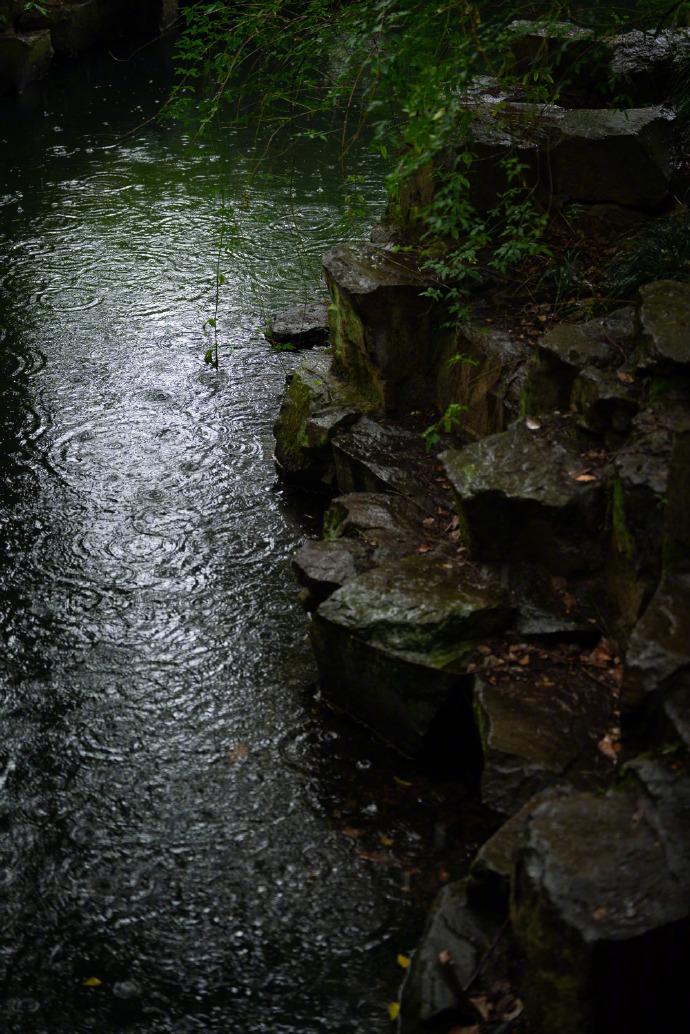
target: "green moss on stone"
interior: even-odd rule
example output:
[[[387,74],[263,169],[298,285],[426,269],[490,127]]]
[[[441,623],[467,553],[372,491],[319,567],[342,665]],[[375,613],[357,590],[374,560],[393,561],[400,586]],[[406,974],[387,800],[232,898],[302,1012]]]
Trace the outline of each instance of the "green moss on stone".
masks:
[[[612,484],[610,502],[611,525],[614,549],[620,554],[631,560],[635,554],[634,541],[626,522],[625,503],[623,487],[620,479],[616,478]]]
[[[365,329],[362,321],[336,284],[332,284],[330,288],[332,293],[332,303],[329,307],[329,319],[335,371],[355,391],[365,410],[380,409],[384,404],[384,392],[379,375],[367,357],[365,341]]]

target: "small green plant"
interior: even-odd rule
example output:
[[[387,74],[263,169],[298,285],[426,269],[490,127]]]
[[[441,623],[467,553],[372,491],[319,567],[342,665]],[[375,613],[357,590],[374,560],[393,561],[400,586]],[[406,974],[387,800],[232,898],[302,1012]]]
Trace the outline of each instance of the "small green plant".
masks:
[[[450,434],[460,429],[462,425],[462,415],[469,409],[466,405],[458,403],[451,403],[437,422],[434,423],[422,433],[422,437],[426,445],[427,449],[431,449],[438,445],[441,439],[441,433]]]
[[[214,277],[214,293],[213,316],[207,319],[202,326],[202,331],[211,330],[211,345],[204,351],[204,362],[217,370],[219,366],[219,339],[218,326],[221,289],[226,281],[225,275],[221,270],[222,259],[224,254],[226,237],[229,226],[229,216],[232,215],[232,209],[227,208],[224,193],[221,198],[219,237],[216,258]]]
[[[477,359],[470,356],[466,353],[456,353],[448,359],[447,365],[451,369],[458,365],[465,366],[475,367],[479,365],[479,361]]]

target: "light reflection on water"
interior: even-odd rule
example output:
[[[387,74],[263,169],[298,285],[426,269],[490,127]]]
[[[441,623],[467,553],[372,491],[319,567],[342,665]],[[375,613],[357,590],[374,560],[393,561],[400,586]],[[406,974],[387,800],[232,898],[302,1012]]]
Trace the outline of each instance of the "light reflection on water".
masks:
[[[323,1031],[374,1032],[388,1027],[384,1004],[394,985],[394,954],[417,915],[402,892],[399,870],[363,863],[333,817],[346,785],[332,775],[375,756],[382,780],[390,779],[389,760],[362,739],[343,747],[337,724],[309,705],[304,689],[314,677],[287,561],[301,534],[275,487],[271,430],[289,358],[270,354],[258,330],[268,312],[318,288],[306,275],[340,233],[336,166],[317,144],[243,186],[250,153],[226,132],[197,154],[184,151],[178,130],[151,125],[119,141],[112,134],[131,127],[143,96],[149,109],[165,87],[151,50],[136,65],[122,66],[97,57],[60,73],[19,100],[3,101],[0,254],[0,440],[4,476],[0,493],[0,626],[4,643],[0,746],[2,1029],[28,1031],[146,1030],[305,1034]],[[211,315],[220,182],[236,219],[220,306],[221,370],[204,368],[202,322]],[[362,161],[373,216],[380,202],[379,169]],[[418,842],[413,822],[402,821],[396,835],[402,844]],[[82,986],[90,976],[103,981],[99,989]]]

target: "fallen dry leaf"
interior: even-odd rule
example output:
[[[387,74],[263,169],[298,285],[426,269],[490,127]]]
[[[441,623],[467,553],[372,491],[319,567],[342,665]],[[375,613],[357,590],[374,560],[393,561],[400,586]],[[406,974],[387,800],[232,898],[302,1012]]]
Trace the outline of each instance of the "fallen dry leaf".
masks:
[[[573,476],[575,481],[583,483],[588,482],[592,482],[597,480],[596,476],[591,474],[584,473],[579,475]]]
[[[423,554],[428,552],[432,549],[431,545],[426,543],[422,543],[417,549],[417,553]]]
[[[526,427],[530,430],[539,430],[542,426],[539,420],[533,417],[527,417],[525,421]]]
[[[341,831],[344,836],[354,839],[359,838],[362,834],[362,830],[349,826],[345,826]]]
[[[607,757],[615,763],[618,761],[618,754],[620,750],[620,744],[615,742],[609,734],[606,734],[598,743],[598,748],[602,754]]]
[[[593,910],[592,917],[595,921],[599,921],[603,920],[606,916],[608,911],[606,907],[601,906]]]
[[[249,747],[244,743],[240,743],[232,750],[228,752],[227,758],[231,763],[246,759],[249,755]]]
[[[622,383],[626,384],[630,384],[634,382],[634,377],[629,373],[620,369],[616,374],[618,380]]]
[[[401,968],[406,969],[410,966],[410,958],[403,954],[399,953],[396,959],[397,963]]]

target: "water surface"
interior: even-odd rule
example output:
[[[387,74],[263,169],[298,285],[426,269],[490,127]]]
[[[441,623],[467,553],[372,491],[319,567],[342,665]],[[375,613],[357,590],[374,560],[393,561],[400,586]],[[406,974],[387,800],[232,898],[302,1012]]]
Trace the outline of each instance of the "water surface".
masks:
[[[396,988],[395,954],[410,947],[421,916],[410,887],[431,819],[428,804],[395,778],[398,762],[317,706],[309,695],[314,676],[288,558],[305,533],[276,485],[271,430],[290,357],[271,354],[259,331],[265,317],[282,304],[317,292],[318,255],[341,236],[337,154],[321,143],[294,147],[246,182],[254,156],[249,137],[222,131],[202,147],[186,148],[184,130],[148,121],[168,86],[166,56],[150,49],[129,63],[95,55],[0,107],[0,463],[0,625],[3,647],[0,716],[0,930],[1,1028],[22,1031],[136,1030],[308,1034],[324,1031],[372,1033],[389,1029],[385,1006]],[[221,190],[233,212],[219,311],[220,371],[203,366],[204,321],[211,315]],[[373,220],[381,200],[381,169],[363,156],[359,169]]]

